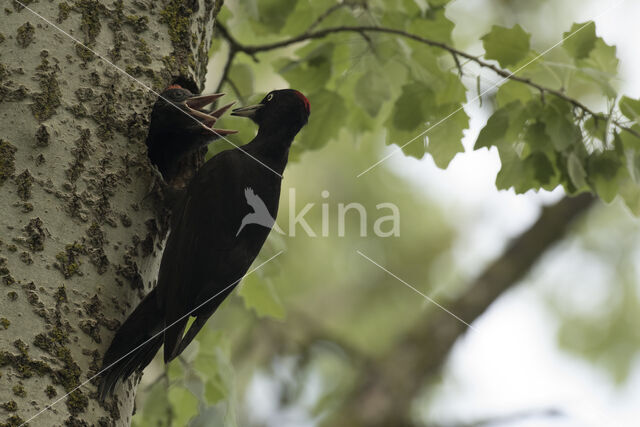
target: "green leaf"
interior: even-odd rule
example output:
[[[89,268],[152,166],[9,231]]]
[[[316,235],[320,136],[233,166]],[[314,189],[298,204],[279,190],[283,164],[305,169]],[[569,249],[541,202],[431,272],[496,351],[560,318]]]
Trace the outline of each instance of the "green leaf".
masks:
[[[223,400],[227,395],[228,390],[226,388],[224,383],[218,378],[214,377],[205,383],[205,393],[204,391],[205,398],[208,404],[214,404]]]
[[[361,76],[358,80],[355,86],[355,102],[363,108],[370,116],[375,117],[378,113],[384,102],[388,101],[391,95],[388,82],[381,73],[371,70]]]
[[[623,168],[620,160],[615,152],[611,151],[604,151],[606,152],[592,154],[588,159],[587,168],[589,179],[594,189],[600,198],[607,203],[611,203],[618,193],[620,181],[629,176],[625,168]]]
[[[579,157],[574,153],[570,153],[567,160],[567,166],[569,175],[572,182],[576,189],[579,190],[588,187],[587,174]]]
[[[468,128],[469,118],[464,109],[460,109],[449,117],[429,130],[426,135],[428,139],[427,152],[432,155],[434,161],[437,166],[443,169],[447,167],[456,154],[464,150],[461,141],[463,137],[463,130]],[[458,109],[459,105],[454,105],[452,108],[453,112]]]
[[[296,6],[297,0],[260,0],[257,2],[258,14],[258,21],[264,25],[270,32],[278,33],[282,27],[286,24],[287,19]]]
[[[430,7],[434,8],[438,8],[444,6],[450,2],[452,0],[428,0],[428,3]]]
[[[449,72],[446,72],[439,76],[439,77],[432,87],[437,87],[438,89],[435,93],[435,102],[439,105],[443,105],[455,103],[463,103],[466,99],[466,89],[461,80],[457,75]]]
[[[619,106],[621,113],[630,119],[635,121],[636,123],[640,123],[639,118],[640,120],[640,100],[633,99],[623,95],[619,102]]]
[[[640,151],[640,137],[637,136],[625,130],[621,130],[619,134],[622,144],[625,149],[631,149]],[[640,134],[640,125],[635,124],[630,128]]]
[[[252,20],[257,21],[260,19],[260,15],[258,7],[258,0],[247,0],[238,3],[242,10],[242,15]],[[224,8],[220,9],[223,11],[228,8]]]
[[[415,0],[397,0],[393,2],[393,7],[383,7],[387,4],[381,3],[382,8],[384,12],[381,16],[380,24],[385,27],[407,29],[406,26],[409,17],[416,16],[422,11]]]
[[[578,64],[582,67],[592,68],[609,76],[614,76],[617,74],[619,61],[616,55],[616,47],[608,45],[600,38],[598,38],[595,43],[595,47],[592,49],[587,58],[578,61]]]
[[[232,367],[228,357],[219,347],[213,347],[202,357],[197,360],[197,369],[202,375],[205,382],[204,391],[204,397],[208,405],[216,404],[226,399],[233,399],[232,392],[234,385],[234,375]]]
[[[589,56],[583,59],[576,60],[576,64],[579,68],[577,75],[584,80],[594,83],[601,88],[606,96],[611,99],[617,97],[617,92],[611,83],[617,74],[618,68],[618,60],[616,56],[616,47],[607,45],[600,37],[596,41],[594,49],[590,52]]]
[[[230,79],[238,90],[241,98],[246,98],[254,93],[254,82],[252,68],[249,64],[234,61],[229,73],[229,77]]]
[[[524,164],[516,152],[513,146],[508,145],[498,148],[501,164],[501,168],[496,177],[496,187],[500,190],[506,190],[513,187],[516,193],[523,193],[530,189],[534,186],[532,171],[526,168]]]
[[[422,109],[425,98],[433,98],[434,95],[430,88],[420,83],[413,83],[403,86],[401,95],[396,102],[396,107],[392,116],[392,123],[394,128],[405,131],[414,131],[424,125],[428,114]]]
[[[455,24],[445,16],[445,9],[430,10],[423,16],[419,16],[413,19],[409,27],[409,32],[428,39],[452,45],[451,34]]]
[[[182,365],[179,360],[175,359],[166,366],[167,372],[167,376],[170,382],[183,378],[185,372]]]
[[[205,412],[201,410],[199,416],[192,420],[190,425],[201,426],[218,425],[228,427],[236,426],[235,415],[236,400],[235,387],[236,381],[235,372],[230,359],[230,350],[231,344],[226,334],[219,331],[215,331],[209,327],[205,327],[196,338],[200,345],[200,351],[192,366],[204,383],[203,390],[203,403],[207,405]],[[215,420],[214,424],[210,423]]]
[[[520,25],[516,24],[513,28],[507,28],[494,25],[489,33],[482,37],[486,58],[497,60],[501,67],[506,67],[516,64],[526,56],[530,48],[530,34],[526,33]]]
[[[336,3],[334,0],[308,0],[306,1],[297,1],[295,9],[291,14],[293,18],[287,20],[287,23],[281,31],[283,34],[298,35],[306,31],[313,22],[315,22],[318,17],[330,7]],[[325,20],[324,25],[330,25],[331,18],[335,18],[341,11],[336,11],[329,18]],[[346,23],[341,24],[346,25]]]
[[[238,293],[243,299],[247,309],[253,309],[259,317],[270,317],[278,319],[283,319],[286,313],[285,309],[270,280],[261,278],[258,274],[252,274],[245,277],[243,280]]]
[[[437,82],[443,73],[439,63],[438,52],[432,49],[427,48],[425,49],[417,49],[412,52],[408,65],[409,66],[412,79],[423,84],[424,85],[432,88],[437,86]]]
[[[584,123],[584,128],[587,133],[593,137],[601,141],[603,144],[607,142],[607,135],[606,122],[601,119],[596,119],[592,116],[587,119]]]
[[[632,150],[626,150],[625,154],[627,167],[630,175],[634,182],[640,183],[640,151],[635,150],[631,149]]]
[[[537,184],[537,187],[542,187],[550,185],[555,174],[555,170],[549,158],[543,152],[535,152],[525,158],[524,161],[525,169],[532,171],[532,175]]]
[[[398,98],[385,124],[387,128],[387,144],[394,143],[401,147],[404,153],[409,156],[420,158],[427,152],[431,154],[436,164],[443,168],[447,166],[456,153],[463,151],[461,142],[463,131],[468,125],[468,117],[462,108],[460,101],[465,99],[465,90],[458,79],[452,73],[441,71],[437,64],[432,62],[433,56],[429,55],[422,55],[415,63],[420,63],[425,66],[416,66],[415,72],[424,71],[426,77],[404,85]],[[433,87],[439,87],[439,92],[434,91]]]
[[[323,147],[332,139],[337,137],[340,130],[347,120],[349,113],[345,105],[345,101],[338,93],[323,89],[308,96],[311,104],[311,114],[308,125],[304,128],[302,132],[296,139],[294,145],[307,150],[315,150]]]
[[[515,139],[524,124],[524,119],[523,114],[524,110],[519,102],[515,101],[502,108],[498,109],[488,120],[486,124],[480,132],[473,149],[479,149],[485,147],[511,145],[516,142]]]
[[[520,101],[522,105],[525,105],[528,101],[532,99],[533,95],[530,88],[526,85],[519,82],[513,81],[510,80],[500,86],[496,94],[496,104],[499,109],[514,101]]]
[[[185,388],[177,386],[169,387],[168,394],[168,399],[171,404],[173,415],[173,425],[178,426],[186,426],[191,418],[197,414],[198,410],[198,400],[190,391]]]
[[[437,111],[438,107],[460,102],[466,101],[466,89],[458,75],[450,71],[442,69],[437,52],[432,49],[420,49],[414,51],[411,56],[410,68],[413,79],[422,84],[421,92],[425,92],[429,91],[434,100],[425,106],[425,110]],[[431,106],[435,108],[428,108]]]
[[[390,64],[395,67],[397,72],[404,73],[406,72],[406,68],[403,64],[407,57],[408,56],[405,48],[400,39],[391,39],[387,38],[382,41],[382,37],[377,37],[382,42],[376,43],[374,51],[367,50],[368,53],[363,54],[374,54],[378,61],[384,64]],[[375,34],[373,40],[376,40]]]
[[[169,427],[169,421],[171,418],[171,406],[167,394],[167,390],[166,383],[162,381],[157,381],[146,395],[142,408],[133,417],[131,423],[132,427]]]
[[[563,47],[573,58],[578,59],[586,58],[594,48],[597,39],[595,29],[596,29],[594,21],[589,21],[584,23],[574,23],[569,32],[563,33]]]
[[[544,123],[536,120],[535,122],[527,124],[523,139],[527,144],[528,148],[533,152],[538,151],[549,153],[553,151],[553,145],[550,141],[550,139],[546,131]]]
[[[579,128],[575,125],[574,121],[569,119],[570,110],[565,102],[560,103],[547,103],[543,113],[543,118],[545,125],[545,129],[546,133],[550,138],[556,150],[561,152],[581,142],[582,136]]]
[[[414,82],[403,86],[401,94],[397,100],[390,116],[385,123],[388,136],[387,141],[388,145],[394,143],[402,148],[403,152],[407,155],[418,158],[423,157],[426,151],[425,143],[426,139],[425,134],[421,135],[428,127],[426,124],[432,112],[425,110],[433,108],[433,106],[427,107],[429,100],[433,99],[434,95],[430,88],[419,82]]]
[[[307,48],[299,49],[296,54],[301,56],[301,59],[293,61],[286,59],[282,59],[274,62],[274,67],[277,73],[286,79],[292,88],[296,88],[306,93],[321,90],[326,86],[331,77],[333,57],[335,45],[329,42],[318,45],[310,45],[312,49]]]
[[[640,216],[640,186],[635,182],[631,180],[624,180],[619,187],[619,193],[626,205],[635,216]]]

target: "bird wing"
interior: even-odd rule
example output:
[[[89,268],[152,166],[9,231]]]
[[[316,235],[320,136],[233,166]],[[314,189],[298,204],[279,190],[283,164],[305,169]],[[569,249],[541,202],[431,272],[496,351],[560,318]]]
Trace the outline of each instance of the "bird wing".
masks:
[[[244,268],[246,254],[236,235],[241,219],[251,212],[243,192],[242,175],[247,169],[255,166],[244,159],[255,162],[240,151],[236,156],[233,149],[221,153],[207,162],[200,170],[189,187],[180,214],[173,222],[171,233],[167,241],[158,276],[159,301],[165,313],[165,326],[176,324],[165,331],[165,360],[172,359],[180,343],[184,329],[190,315],[195,315],[202,300],[201,295],[212,295],[230,284],[236,279],[234,272]]]

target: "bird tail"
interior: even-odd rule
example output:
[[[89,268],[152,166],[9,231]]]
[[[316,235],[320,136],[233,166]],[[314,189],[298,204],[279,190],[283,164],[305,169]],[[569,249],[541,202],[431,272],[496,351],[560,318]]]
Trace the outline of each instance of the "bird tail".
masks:
[[[156,304],[156,290],[154,289],[145,297],[118,330],[103,358],[103,365],[101,373],[102,381],[98,387],[99,398],[104,401],[108,395],[112,394],[118,380],[123,380],[129,377],[135,371],[144,369],[151,361],[162,345],[163,341],[162,329],[164,322],[163,317]]]

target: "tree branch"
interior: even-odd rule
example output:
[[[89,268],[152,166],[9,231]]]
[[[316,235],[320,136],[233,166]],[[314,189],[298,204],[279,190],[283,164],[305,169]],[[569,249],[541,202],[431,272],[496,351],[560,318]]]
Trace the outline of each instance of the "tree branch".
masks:
[[[324,38],[339,33],[357,33],[361,35],[368,33],[383,33],[396,35],[449,52],[457,60],[461,57],[475,63],[481,67],[489,69],[505,79],[522,83],[539,91],[543,94],[552,94],[597,119],[608,120],[618,128],[640,138],[640,133],[616,120],[610,119],[607,115],[594,111],[576,99],[569,96],[560,90],[549,88],[534,82],[528,78],[518,76],[513,73],[461,50],[455,48],[445,43],[423,37],[401,30],[386,27],[368,26],[338,26],[314,31],[309,31],[297,36],[277,42],[258,45],[243,45],[233,38],[225,29],[222,34],[232,45],[236,50],[249,55],[256,60],[256,54],[290,46],[305,41]]]
[[[332,426],[366,425],[372,427],[395,425],[412,426],[410,405],[421,389],[440,369],[457,339],[467,331],[467,327],[444,311],[432,310],[393,346],[390,353],[368,365],[361,373],[359,381],[338,415],[330,421]],[[446,305],[450,311],[470,323],[482,315],[493,302],[522,279],[546,251],[565,236],[575,218],[589,209],[595,199],[591,194],[583,194],[573,198],[566,197],[554,205],[545,208],[534,225],[514,240],[502,256],[489,265],[456,301]]]
[[[217,23],[216,27],[220,35],[229,43],[230,47],[230,52],[236,53],[237,52],[242,52],[250,56],[255,62],[260,62],[255,55],[249,51],[247,51],[245,46],[240,43],[231,35],[223,24]]]
[[[229,85],[232,89],[237,97],[241,99],[241,100],[244,99],[239,89],[236,84],[232,81],[230,77],[226,76],[225,80]]]

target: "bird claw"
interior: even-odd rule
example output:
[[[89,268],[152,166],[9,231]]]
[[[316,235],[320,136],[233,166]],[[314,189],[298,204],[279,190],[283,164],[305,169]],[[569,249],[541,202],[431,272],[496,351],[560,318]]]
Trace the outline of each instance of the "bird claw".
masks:
[[[176,188],[166,182],[163,176],[155,165],[151,165],[150,169],[152,173],[152,179],[146,195],[142,198],[145,200],[152,195],[158,196],[159,201],[170,211],[173,211],[173,207],[181,200],[186,190]]]
[[[143,201],[153,194],[166,194],[169,187],[167,183],[156,165],[150,163],[151,180],[145,196],[143,197]]]
[[[153,180],[150,187],[154,187],[157,183],[158,184],[163,188],[167,187],[168,185],[164,179],[164,178],[156,165],[152,164],[151,165],[150,169],[151,171]]]

